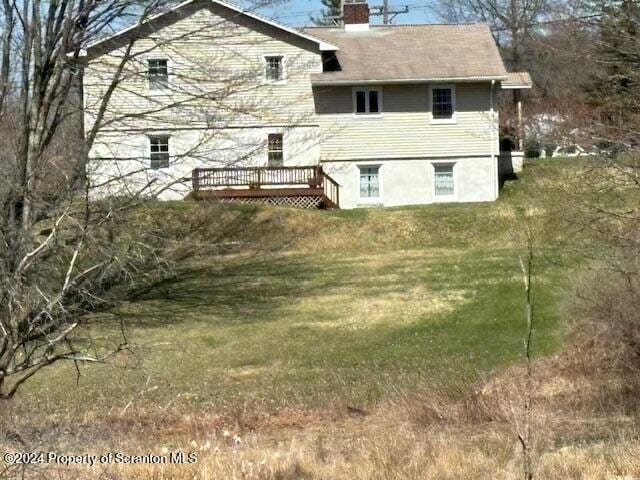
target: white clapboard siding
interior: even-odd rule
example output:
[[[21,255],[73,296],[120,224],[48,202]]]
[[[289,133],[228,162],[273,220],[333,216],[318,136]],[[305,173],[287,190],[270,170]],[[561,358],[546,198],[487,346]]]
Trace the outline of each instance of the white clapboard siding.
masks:
[[[248,18],[232,14],[222,7],[211,4],[194,12],[186,11],[174,22],[163,26],[146,37],[136,40],[132,52],[134,59],[128,63],[123,80],[112,96],[106,118],[105,129],[155,129],[201,128],[205,126],[228,127],[312,124],[315,120],[310,74],[323,71],[318,45]],[[102,98],[124,53],[125,47],[121,46],[115,50],[88,60],[84,77],[87,127],[91,127]],[[160,92],[149,92],[146,68],[148,58],[169,58],[170,88]],[[286,80],[276,84],[267,84],[264,80],[264,55],[284,55]]]

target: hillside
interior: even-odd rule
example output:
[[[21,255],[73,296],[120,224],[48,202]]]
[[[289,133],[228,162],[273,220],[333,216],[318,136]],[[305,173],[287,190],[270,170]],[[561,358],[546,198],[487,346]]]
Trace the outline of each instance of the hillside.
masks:
[[[496,204],[441,205],[380,210],[310,211],[181,202],[148,205],[132,214],[131,222],[162,228],[182,257],[169,278],[129,293],[129,299],[96,318],[90,334],[107,343],[119,318],[124,318],[132,353],[118,357],[113,365],[82,366],[79,379],[73,365],[57,366],[28,385],[9,411],[0,414],[29,440],[44,448],[53,437],[69,449],[88,442],[104,449],[157,451],[161,448],[197,449],[215,476],[190,476],[189,470],[171,470],[177,478],[228,478],[245,471],[245,478],[392,478],[381,474],[354,474],[357,462],[344,462],[352,440],[360,453],[385,463],[383,451],[389,451],[388,466],[397,478],[421,478],[419,464],[445,461],[440,457],[419,456],[415,470],[403,470],[401,450],[414,451],[405,441],[423,442],[420,431],[445,422],[448,430],[461,422],[476,435],[495,435],[472,444],[472,454],[487,472],[519,459],[512,451],[508,416],[483,403],[470,407],[480,416],[468,420],[468,392],[521,361],[525,322],[523,316],[523,287],[518,257],[524,253],[524,229],[532,231],[535,255],[534,274],[535,306],[534,356],[541,357],[562,350],[567,328],[566,294],[574,288],[584,260],[564,213],[562,199],[569,178],[576,178],[582,167],[577,162],[556,160],[531,163],[519,181],[507,184]],[[121,466],[112,478],[164,478],[161,470],[128,470]],[[441,440],[456,444],[447,454],[465,456],[470,454],[454,430]],[[478,445],[488,441],[502,452],[495,458],[481,457]],[[280,441],[302,443],[290,459]],[[377,444],[370,435],[388,436],[393,445]],[[467,464],[454,479],[472,475]],[[117,433],[120,425],[127,425],[127,438]],[[247,445],[231,440],[237,434]],[[324,468],[327,476],[312,475]],[[445,447],[430,445],[434,452]]]
[[[139,369],[87,368],[79,395],[67,398],[75,380],[72,366],[57,368],[45,383],[35,382],[32,389],[47,388],[47,402],[58,400],[86,403],[121,398],[124,404],[151,383],[158,388],[137,401],[151,405],[172,397],[174,407],[203,406],[224,410],[241,402],[254,402],[270,411],[289,406],[302,407],[326,405],[336,399],[366,408],[398,388],[408,388],[426,378],[471,379],[520,357],[524,327],[519,256],[525,252],[520,241],[526,224],[534,231],[537,260],[536,265],[538,316],[535,351],[546,354],[557,347],[563,334],[559,319],[567,274],[578,262],[573,252],[558,247],[563,237],[551,224],[549,194],[538,190],[545,176],[557,171],[558,165],[533,166],[521,182],[509,186],[499,203],[416,207],[380,210],[320,211],[229,206],[185,202],[151,205],[135,213],[135,223],[161,222],[162,230],[175,239],[178,248],[196,252],[175,266],[175,276],[130,294],[130,299],[99,319],[109,324],[111,318],[125,318],[129,341],[134,344],[141,363]]]

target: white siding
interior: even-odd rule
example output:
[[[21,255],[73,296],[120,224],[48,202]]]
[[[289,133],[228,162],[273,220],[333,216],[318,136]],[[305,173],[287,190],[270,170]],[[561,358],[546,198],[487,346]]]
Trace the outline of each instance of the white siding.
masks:
[[[319,49],[311,43],[237,15],[229,17],[221,6],[201,9],[161,28],[152,34],[136,41],[131,53],[133,57],[126,69],[123,81],[111,98],[108,119],[118,120],[107,128],[123,128],[140,127],[165,128],[181,126],[252,126],[278,123],[287,125],[313,121],[314,108],[309,75],[323,71]],[[92,112],[96,111],[103,93],[123,55],[126,47],[122,46],[109,53],[89,60],[84,77],[88,127],[93,123]],[[147,62],[151,58],[169,58],[171,86],[166,92],[149,92],[146,74]],[[284,55],[286,80],[275,84],[265,83],[264,55]]]
[[[434,163],[454,163],[455,197],[442,200],[448,202],[477,202],[494,201],[497,197],[497,158],[486,157],[474,158],[451,158],[436,160],[413,159],[407,160],[371,160],[325,163],[324,168],[340,185],[340,207],[346,209],[372,205],[368,202],[359,199],[359,166],[380,165],[381,202],[379,205],[387,207],[394,206],[428,204],[440,201],[434,194]]]
[[[319,154],[319,135],[316,127],[298,127],[283,129],[270,127],[217,130],[168,130],[171,159],[171,167],[158,170],[149,170],[149,140],[146,134],[139,132],[108,132],[100,135],[92,151],[91,176],[94,185],[99,185],[114,177],[121,177],[119,181],[110,183],[98,193],[102,194],[123,195],[138,193],[151,180],[155,180],[150,192],[162,199],[181,199],[190,192],[191,184],[186,178],[191,176],[192,169],[205,165],[212,167],[245,166],[263,166],[267,164],[267,139],[269,133],[282,133],[284,142],[284,166],[316,165]],[[238,160],[239,151],[246,154]]]
[[[171,148],[180,158],[179,164],[157,176],[181,177],[195,166],[210,165],[266,164],[266,142],[268,133],[283,133],[285,137],[285,164],[317,164],[319,157],[318,143],[319,130],[315,116],[310,74],[322,71],[321,55],[316,44],[215,6],[186,11],[149,35],[136,41],[132,50],[133,59],[127,65],[122,81],[112,96],[104,122],[90,156],[102,165],[95,170],[117,173],[127,163],[144,169],[148,134],[166,134],[171,136]],[[115,50],[88,60],[84,76],[86,130],[91,128],[105,91],[123,57],[126,45],[118,45]],[[146,74],[147,61],[152,58],[165,58],[169,60],[170,88],[159,92],[150,91]],[[284,56],[285,81],[273,83],[266,83],[264,58],[267,54]]]

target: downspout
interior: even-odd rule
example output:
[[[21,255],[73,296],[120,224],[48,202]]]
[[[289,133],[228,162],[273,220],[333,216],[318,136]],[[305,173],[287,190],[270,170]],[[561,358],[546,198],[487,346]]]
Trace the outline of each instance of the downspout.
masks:
[[[491,157],[493,165],[494,183],[494,198],[497,199],[498,197],[499,180],[498,179],[499,172],[498,163],[498,159],[496,155],[496,140],[494,132],[495,130],[495,123],[494,94],[495,80],[492,80],[490,90],[490,108],[491,136],[490,140],[491,144]]]

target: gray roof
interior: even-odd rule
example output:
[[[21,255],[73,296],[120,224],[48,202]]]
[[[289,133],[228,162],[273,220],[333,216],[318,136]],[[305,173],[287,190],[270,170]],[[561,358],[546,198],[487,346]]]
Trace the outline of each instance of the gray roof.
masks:
[[[531,89],[533,86],[533,82],[531,77],[528,72],[509,72],[507,75],[507,79],[502,82],[502,89]]]
[[[461,24],[447,25],[425,24],[421,25],[405,25],[371,26],[369,30],[345,32],[342,28],[330,27],[310,27],[301,30],[340,47],[336,54],[342,70],[312,75],[314,85],[333,84],[426,81],[450,81],[503,80],[507,73],[495,42],[487,25],[481,24]]]

